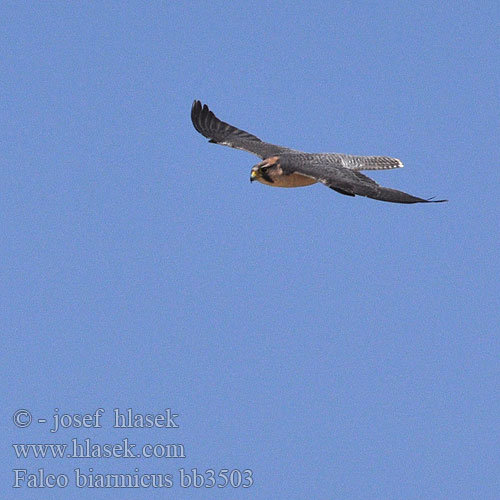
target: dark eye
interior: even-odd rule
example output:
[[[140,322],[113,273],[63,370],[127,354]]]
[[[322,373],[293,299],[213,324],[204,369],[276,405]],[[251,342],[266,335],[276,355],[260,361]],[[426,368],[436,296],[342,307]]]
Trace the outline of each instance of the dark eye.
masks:
[[[262,173],[264,173],[268,171],[270,167],[271,166],[262,166],[264,167],[260,167],[262,168],[260,169]]]

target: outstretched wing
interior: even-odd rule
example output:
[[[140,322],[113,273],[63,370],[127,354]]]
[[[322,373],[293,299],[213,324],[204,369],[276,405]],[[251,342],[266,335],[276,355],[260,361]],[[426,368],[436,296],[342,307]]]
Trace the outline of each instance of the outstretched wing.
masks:
[[[350,196],[363,196],[382,201],[409,204],[414,203],[443,202],[448,200],[431,200],[423,199],[395,189],[383,187],[373,180],[360,172],[349,169],[342,166],[301,160],[300,157],[294,159],[293,154],[288,157],[285,155],[280,158],[280,164],[285,174],[297,173],[313,178],[334,190],[342,194]]]
[[[257,137],[245,131],[241,130],[218,119],[212,111],[210,111],[207,105],[202,105],[200,101],[196,100],[192,104],[191,116],[192,122],[195,128],[199,133],[208,138],[210,142],[223,145],[242,150],[255,154],[263,159],[283,153],[288,152],[293,152],[294,150],[264,142]]]

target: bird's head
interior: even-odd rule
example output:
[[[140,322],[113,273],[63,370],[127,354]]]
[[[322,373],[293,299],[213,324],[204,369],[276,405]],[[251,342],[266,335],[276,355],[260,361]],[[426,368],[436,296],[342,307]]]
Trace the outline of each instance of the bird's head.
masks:
[[[279,156],[273,156],[266,159],[260,163],[254,166],[251,171],[250,180],[252,182],[256,180],[264,184],[270,185],[274,184],[276,178],[282,175],[282,170],[279,163]]]

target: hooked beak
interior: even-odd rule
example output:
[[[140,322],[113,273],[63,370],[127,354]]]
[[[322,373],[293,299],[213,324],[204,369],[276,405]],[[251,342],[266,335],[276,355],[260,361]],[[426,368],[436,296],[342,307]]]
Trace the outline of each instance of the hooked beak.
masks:
[[[250,177],[250,182],[253,182],[258,176],[257,171],[252,169]]]

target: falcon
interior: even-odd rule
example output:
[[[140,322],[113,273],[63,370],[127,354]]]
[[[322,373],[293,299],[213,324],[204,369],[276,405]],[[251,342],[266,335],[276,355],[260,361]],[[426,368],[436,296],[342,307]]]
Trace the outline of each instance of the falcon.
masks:
[[[409,204],[418,203],[443,202],[448,200],[423,199],[395,189],[383,187],[359,171],[366,170],[384,170],[404,167],[399,159],[383,156],[360,156],[336,153],[308,153],[265,142],[253,135],[218,119],[210,109],[199,101],[194,100],[191,111],[191,118],[195,129],[212,143],[220,144],[252,153],[264,160],[252,167],[250,178],[250,182],[257,181],[263,184],[275,187],[296,187],[307,186],[319,182],[339,193],[353,197],[357,195],[388,202]]]

